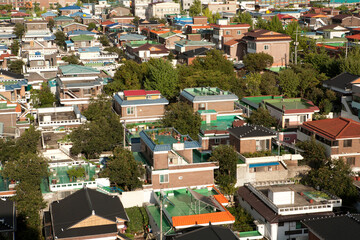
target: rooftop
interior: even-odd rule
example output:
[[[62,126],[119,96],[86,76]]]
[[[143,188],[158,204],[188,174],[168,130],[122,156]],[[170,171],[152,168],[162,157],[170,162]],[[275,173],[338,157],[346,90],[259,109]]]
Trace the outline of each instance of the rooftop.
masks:
[[[351,82],[352,82],[360,78],[360,76],[359,75],[355,75],[347,72],[344,72],[330,79],[323,82],[323,85],[327,87],[334,87],[342,90],[346,90],[351,89]]]
[[[207,46],[212,45],[210,46],[215,46],[215,44],[211,42],[205,41],[197,41],[185,40],[181,40],[179,41],[175,41],[176,46],[177,45],[184,46]]]
[[[256,125],[250,125],[248,124],[243,126],[227,129],[233,135],[239,138],[245,138],[264,137],[274,137],[278,134],[277,133],[265,127]]]
[[[251,108],[256,109],[260,106],[263,101],[263,100],[276,99],[281,99],[284,97],[282,96],[276,96],[270,95],[267,95],[263,96],[253,96],[245,97],[241,99],[240,104],[245,105],[249,105]]]
[[[63,166],[61,167],[51,167],[50,170],[49,182],[52,184],[63,184],[70,183],[70,181],[67,171],[72,168],[67,166]],[[96,166],[95,166],[88,164],[83,166],[79,165],[74,167],[81,167],[85,168],[85,176],[81,179],[84,181],[92,181],[96,174],[95,173]]]
[[[131,41],[126,43],[126,45],[132,48],[136,48],[146,44],[148,43],[154,45],[161,45],[161,44],[155,41],[150,41],[144,40],[142,41]]]
[[[74,41],[90,41],[96,39],[92,36],[82,34],[80,35],[79,35],[71,37],[71,40]]]
[[[187,99],[192,102],[201,101],[210,101],[223,100],[225,99],[231,101],[231,100],[235,101],[239,98],[234,94],[228,91],[225,91],[220,89],[216,87],[198,87],[196,88],[188,88],[184,89],[181,93],[181,95]]]
[[[319,108],[316,106],[310,101],[304,99],[298,98],[284,98],[280,99],[273,99],[263,100],[263,102],[267,105],[269,105],[276,108],[286,114],[289,113],[296,113],[304,111],[305,112],[319,112]]]
[[[89,67],[79,65],[69,64],[70,65],[59,66],[59,68],[61,71],[63,75],[86,74],[98,74],[100,73],[99,70]]]
[[[210,123],[206,123],[206,121],[202,121],[201,128],[201,132],[206,135],[207,134],[212,134],[227,133],[226,129],[227,130],[233,126],[233,122],[236,120],[240,120],[239,119],[237,116],[231,115],[229,116],[219,116],[218,115],[217,120],[211,121]]]

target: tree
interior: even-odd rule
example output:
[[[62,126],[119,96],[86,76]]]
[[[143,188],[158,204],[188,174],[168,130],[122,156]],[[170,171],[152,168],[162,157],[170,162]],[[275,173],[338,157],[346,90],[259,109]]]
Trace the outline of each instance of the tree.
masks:
[[[33,107],[36,108],[52,107],[56,101],[56,97],[55,96],[50,90],[47,83],[43,83],[41,88],[40,90],[36,89],[31,89],[31,95],[30,99],[32,100]]]
[[[253,26],[253,22],[251,14],[248,12],[239,12],[238,15],[235,16],[233,20],[233,22],[243,23],[244,24],[249,24],[252,28]]]
[[[273,57],[270,55],[266,53],[260,52],[262,53],[251,53],[246,55],[243,62],[247,70],[251,72],[256,72],[261,71],[269,67],[273,64]]]
[[[267,29],[268,25],[267,21],[262,18],[261,17],[260,15],[257,19],[255,27],[257,29]]]
[[[69,55],[71,56],[65,56],[61,59],[64,60],[66,62],[70,63],[68,64],[73,64],[77,65],[80,64],[79,59],[78,57],[74,55]]]
[[[163,59],[150,59],[146,64],[148,69],[147,73],[145,77],[144,85],[145,89],[152,90],[159,90],[163,96],[169,99],[176,97],[179,91],[178,86],[178,77],[177,70],[173,68],[172,64],[168,61]]]
[[[19,47],[19,42],[18,40],[14,40],[10,47],[11,51],[11,55],[12,54],[17,56],[19,52],[20,46]]]
[[[260,74],[256,72],[251,72],[253,73],[248,74],[244,80],[245,81],[246,91],[247,95],[252,96],[256,96],[261,95],[260,87],[261,81],[261,74]]]
[[[169,105],[166,110],[164,116],[162,120],[162,124],[167,127],[173,127],[178,130],[182,134],[188,134],[192,138],[197,140],[201,125],[201,118],[198,114],[194,112],[193,108],[188,104],[183,102],[178,102]]]
[[[261,79],[260,88],[261,94],[266,95],[277,95],[279,94],[279,90],[277,84],[276,76],[274,73],[266,71],[261,75]]]
[[[247,122],[251,124],[260,125],[266,127],[275,127],[277,124],[277,119],[270,115],[270,114],[267,109],[263,108],[264,107],[259,107],[257,110],[253,111],[252,112],[249,118],[247,118]]]
[[[209,9],[210,8],[205,8],[203,11],[203,16],[206,16],[208,20],[209,23],[216,23],[217,20],[221,18],[220,14],[218,12],[215,14],[212,13]]]
[[[278,32],[283,32],[283,28],[282,24],[277,15],[275,15],[268,24],[268,28],[267,29],[271,31]]]
[[[189,14],[191,17],[198,16],[202,13],[202,5],[200,0],[194,0],[193,4],[190,6],[189,10]]]
[[[325,148],[322,144],[316,141],[315,138],[311,138],[311,140],[299,142],[295,145],[300,148],[304,150],[301,154],[304,158],[302,162],[308,165],[312,168],[314,169],[318,169],[324,166],[326,160],[327,160]]]
[[[24,24],[20,23],[16,23],[14,29],[14,34],[18,37],[16,38],[21,39],[25,32],[25,29]]]
[[[106,35],[101,35],[99,39],[100,43],[104,46],[110,46],[110,44],[109,40]]]
[[[232,227],[232,230],[240,232],[253,231],[254,229],[252,226],[254,220],[249,213],[247,213],[245,209],[240,206],[235,206],[237,207],[227,207],[227,208],[231,214],[235,217],[235,222]]]
[[[57,31],[55,34],[55,42],[59,47],[63,48],[65,45],[66,36],[65,36],[64,32],[61,31]]]
[[[10,61],[9,67],[9,71],[12,72],[19,74],[22,74],[23,71],[23,67],[24,63],[22,60],[12,60],[14,61]]]
[[[73,181],[77,179],[78,178],[84,177],[85,175],[85,168],[81,167],[73,167],[67,170],[67,175],[68,173],[69,179],[71,179]]]
[[[214,162],[218,162],[219,168],[215,173],[215,178],[216,182],[220,187],[225,194],[229,195],[233,195],[235,192],[235,185],[237,181],[236,174],[238,156],[233,147],[229,145],[220,145],[214,149],[210,158],[209,161]]]
[[[51,17],[48,22],[48,26],[51,31],[53,30],[51,29],[53,29],[55,25],[55,22]]]
[[[286,69],[280,72],[278,78],[280,88],[281,86],[282,93],[288,97],[294,97],[298,96],[299,92],[300,79],[298,75],[291,69]]]
[[[96,24],[93,22],[92,22],[88,24],[87,30],[90,31],[96,28]]]
[[[126,191],[131,191],[141,187],[143,183],[139,180],[144,173],[144,170],[140,163],[136,162],[132,152],[128,150],[121,147],[114,148],[113,156],[107,161],[106,166],[101,175],[103,177],[108,177],[112,183],[114,183],[118,186]]]
[[[356,46],[350,50],[347,57],[341,57],[339,60],[340,64],[340,68],[341,72],[348,72],[352,74],[359,75],[360,75],[360,47]]]
[[[123,50],[115,46],[113,47],[108,47],[103,50],[106,51],[110,53],[114,53],[118,55],[118,59],[120,62],[121,58],[125,58],[125,54],[124,54]]]
[[[353,180],[352,178],[353,174],[350,166],[344,162],[342,158],[338,159],[328,159],[326,163],[321,167],[317,169],[312,169],[302,180],[303,183],[312,186],[317,189],[324,190],[341,198],[346,205],[350,204],[355,202],[358,196],[358,192],[356,188],[353,184]]]

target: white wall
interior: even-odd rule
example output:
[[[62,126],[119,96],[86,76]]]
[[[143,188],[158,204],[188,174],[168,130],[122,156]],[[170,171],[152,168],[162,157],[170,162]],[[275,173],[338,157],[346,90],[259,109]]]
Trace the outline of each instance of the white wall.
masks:
[[[143,206],[144,203],[153,203],[154,201],[152,197],[152,190],[151,190],[143,189],[145,190],[132,191],[128,192],[124,192],[119,196],[122,203],[125,209],[126,208],[135,207],[135,206],[139,207]]]

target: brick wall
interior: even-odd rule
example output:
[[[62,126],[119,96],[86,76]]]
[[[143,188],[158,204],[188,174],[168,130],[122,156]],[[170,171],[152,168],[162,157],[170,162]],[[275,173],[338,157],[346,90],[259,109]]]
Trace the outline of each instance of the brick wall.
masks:
[[[153,105],[151,106],[140,106],[134,107],[134,114],[127,114],[127,107],[123,107],[121,110],[121,112],[119,111],[122,117],[129,118],[145,117],[158,116],[164,115],[165,110],[164,105]]]
[[[256,152],[256,140],[241,140],[240,143],[240,153],[252,152]]]
[[[68,32],[78,30],[83,30],[83,31],[87,30],[87,27],[85,26],[78,25],[76,24],[72,24],[74,25],[70,25],[66,27],[63,28],[64,32]]]

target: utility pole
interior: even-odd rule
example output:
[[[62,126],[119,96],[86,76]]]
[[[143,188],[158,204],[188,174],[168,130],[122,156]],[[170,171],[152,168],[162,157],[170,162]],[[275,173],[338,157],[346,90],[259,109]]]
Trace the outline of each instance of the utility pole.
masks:
[[[163,238],[162,233],[162,223],[163,225],[162,221],[163,217],[162,210],[163,212],[162,208],[162,204],[163,206],[162,201],[162,195],[160,192],[160,240],[164,239]]]
[[[348,53],[348,40],[345,44],[346,50],[345,55],[345,59],[347,59]]]
[[[298,39],[298,27],[297,25],[296,32],[296,39],[294,43],[295,47],[295,62],[294,62],[296,66],[297,64],[297,53]]]
[[[123,146],[125,149],[126,145],[126,120],[124,120],[123,131]]]

